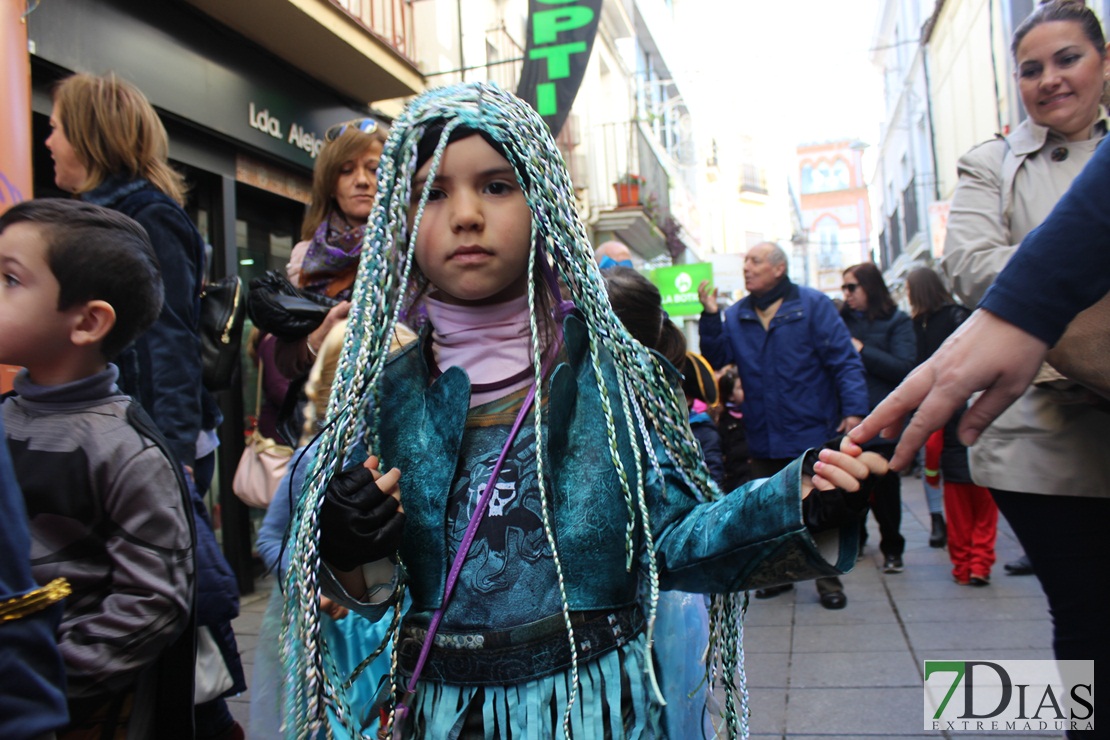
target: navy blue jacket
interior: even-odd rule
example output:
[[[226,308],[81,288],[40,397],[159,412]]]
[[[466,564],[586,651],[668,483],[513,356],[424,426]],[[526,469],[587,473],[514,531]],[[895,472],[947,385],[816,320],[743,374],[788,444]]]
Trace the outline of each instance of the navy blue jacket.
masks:
[[[725,488],[725,463],[721,447],[721,436],[709,415],[705,412],[691,415],[689,420],[692,432],[699,445],[702,455],[711,477],[723,491],[728,492]]]
[[[238,582],[217,541],[205,503],[190,479],[186,480],[193,506],[196,537],[195,561],[197,570],[196,585],[196,624],[210,629],[232,678],[232,686],[222,696],[231,696],[241,693],[246,690],[245,674],[231,621],[238,616],[240,607]]]
[[[57,646],[55,633],[62,615],[63,603],[59,602],[14,620],[0,622],[0,737],[21,740],[38,737],[65,726],[68,720],[65,686],[65,670]],[[0,418],[0,522],[3,530],[0,536],[0,603],[24,595],[40,586],[33,580],[30,564],[31,541],[23,496],[16,481],[2,420]]]
[[[831,439],[844,416],[865,416],[869,410],[863,363],[852,346],[850,335],[830,299],[812,288],[793,285],[765,331],[754,309],[752,295],[725,310],[723,322],[718,314],[702,313],[699,330],[701,352],[714,367],[736,363],[746,395],[742,408],[748,434],[749,448],[753,458],[778,459],[794,457]]]
[[[196,446],[199,431],[203,428],[214,428],[215,422],[204,423],[207,395],[204,390],[198,327],[200,296],[203,281],[204,249],[200,235],[184,210],[174,201],[143,180],[123,181],[112,179],[82,196],[84,200],[116,210],[134,219],[146,229],[160,265],[165,291],[164,305],[157,321],[115,360],[120,369],[119,387],[137,399],[153,420],[180,462],[191,467],[195,464]]]
[[[908,315],[897,309],[890,316],[873,320],[858,312],[846,308],[840,313],[851,335],[863,343],[860,353],[866,375],[869,404],[871,410],[892,391],[916,365],[917,341],[912,321]]]

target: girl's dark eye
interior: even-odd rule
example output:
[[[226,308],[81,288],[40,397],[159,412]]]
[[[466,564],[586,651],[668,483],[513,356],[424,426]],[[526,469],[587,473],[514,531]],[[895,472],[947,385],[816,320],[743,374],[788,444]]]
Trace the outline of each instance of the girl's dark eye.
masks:
[[[501,195],[506,194],[512,191],[512,186],[508,183],[500,181],[495,181],[487,184],[487,190],[494,195]]]
[[[1025,79],[1030,79],[1037,76],[1040,72],[1040,67],[1027,67],[1020,70],[1020,76]]]

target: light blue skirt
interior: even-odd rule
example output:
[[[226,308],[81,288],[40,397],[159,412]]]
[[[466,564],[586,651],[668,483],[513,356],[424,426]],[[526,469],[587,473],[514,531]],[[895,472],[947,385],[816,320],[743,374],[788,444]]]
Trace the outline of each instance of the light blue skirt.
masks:
[[[520,684],[478,687],[421,682],[412,701],[411,715],[402,735],[406,738],[458,738],[471,705],[479,700],[485,740],[553,740],[564,736],[562,723],[572,685],[570,670]],[[644,657],[645,639],[642,635],[635,640],[590,663],[579,666],[579,688],[570,716],[571,733],[574,738],[664,738],[661,729],[661,707],[649,694]],[[630,726],[626,728],[622,715],[621,678],[629,684],[631,703]]]
[[[283,596],[279,588],[275,585],[260,627],[253,672],[249,685],[251,697],[249,738],[278,738],[284,736],[281,730],[283,699],[283,677],[280,654]],[[324,614],[320,615],[321,635],[341,675],[349,676],[360,663],[378,648],[389,626],[389,619],[374,623],[350,611],[343,619],[335,620]],[[371,711],[380,680],[389,674],[392,648],[387,647],[360,675],[346,693],[350,705],[363,724],[365,736],[374,737],[379,717]],[[352,740],[352,736],[336,718],[329,707],[328,713],[331,736],[337,740]],[[318,737],[325,736],[322,730]]]

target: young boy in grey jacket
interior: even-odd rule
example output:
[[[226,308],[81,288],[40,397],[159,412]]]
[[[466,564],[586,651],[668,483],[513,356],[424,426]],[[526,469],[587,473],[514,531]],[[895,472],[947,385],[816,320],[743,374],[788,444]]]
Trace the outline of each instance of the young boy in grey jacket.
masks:
[[[163,287],[158,264],[145,230],[130,218],[100,207],[74,201],[44,199],[20,203],[0,216],[0,362],[23,366],[15,381],[15,395],[3,402],[3,418],[16,476],[24,495],[32,538],[31,571],[38,584],[64,577],[72,586],[57,634],[66,672],[70,724],[58,736],[102,730],[108,738],[124,727],[133,738],[140,726],[174,738],[191,734],[194,555],[191,509],[183,478],[154,425],[134,401],[116,388],[117,369],[109,361],[155,320],[162,305]],[[157,706],[157,717],[144,714],[144,708]]]

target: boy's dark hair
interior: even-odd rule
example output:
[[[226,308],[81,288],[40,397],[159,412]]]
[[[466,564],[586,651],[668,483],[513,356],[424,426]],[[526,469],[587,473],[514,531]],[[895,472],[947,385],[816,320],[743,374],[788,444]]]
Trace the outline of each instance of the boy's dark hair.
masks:
[[[36,199],[19,203],[0,216],[0,233],[14,223],[34,223],[46,244],[46,260],[60,287],[58,310],[64,311],[77,304],[93,300],[103,300],[112,306],[116,314],[115,324],[101,343],[100,351],[109,361],[152,325],[161,312],[164,291],[159,264],[145,229],[134,220],[119,212],[80,201],[60,199]]]

